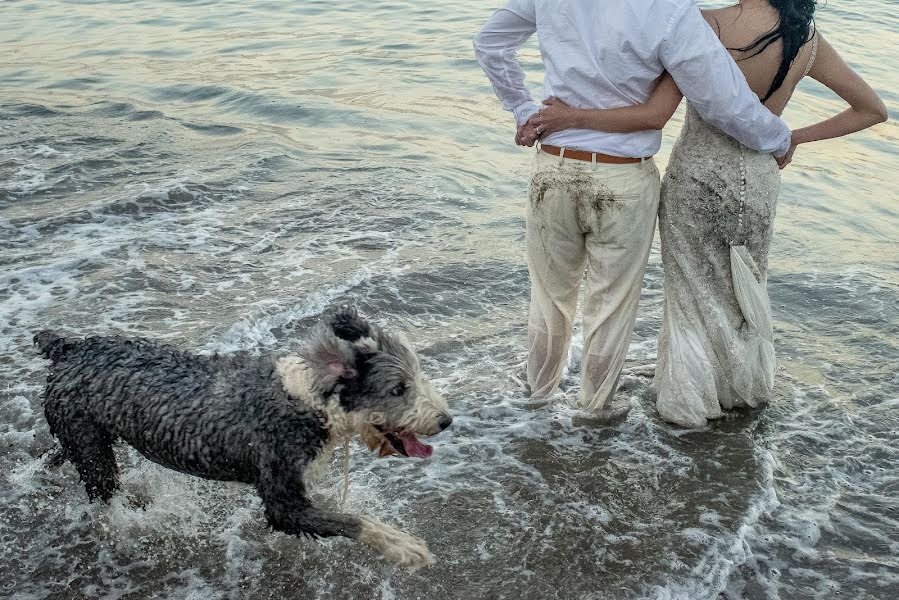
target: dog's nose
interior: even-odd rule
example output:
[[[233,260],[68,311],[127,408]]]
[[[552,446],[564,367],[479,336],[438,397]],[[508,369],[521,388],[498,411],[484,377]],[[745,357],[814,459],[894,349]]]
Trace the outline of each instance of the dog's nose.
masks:
[[[438,421],[438,425],[441,431],[447,429],[452,423],[452,417],[449,415],[445,415]]]

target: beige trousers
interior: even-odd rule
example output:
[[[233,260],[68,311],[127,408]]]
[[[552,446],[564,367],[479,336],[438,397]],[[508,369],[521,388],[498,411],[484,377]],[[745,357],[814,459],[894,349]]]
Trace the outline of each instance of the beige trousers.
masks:
[[[538,398],[547,396],[557,389],[568,354],[580,286],[586,269],[586,294],[583,305],[584,319],[584,346],[582,370],[582,407],[591,410],[602,410],[614,394],[632,334],[646,265],[656,223],[660,182],[658,169],[652,160],[626,165],[598,164],[553,156],[538,150],[535,158],[528,199],[526,244],[531,287],[527,376],[532,395]]]

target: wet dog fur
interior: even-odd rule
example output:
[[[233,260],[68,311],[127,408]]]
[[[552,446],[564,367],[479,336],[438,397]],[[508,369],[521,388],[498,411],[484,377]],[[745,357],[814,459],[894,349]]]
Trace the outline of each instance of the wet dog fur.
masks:
[[[202,356],[144,339],[117,337],[66,338],[47,330],[33,336],[42,355],[50,360],[44,407],[50,430],[60,443],[64,457],[76,466],[90,499],[109,500],[120,483],[112,446],[119,438],[162,466],[209,479],[241,482],[254,485],[263,502],[266,519],[272,528],[289,534],[315,537],[344,536],[363,542],[401,566],[420,567],[433,561],[424,541],[371,518],[331,511],[313,505],[307,492],[310,474],[328,461],[330,451],[344,436],[357,435],[381,454],[429,455],[431,448],[414,437],[435,435],[452,423],[446,403],[421,370],[416,353],[402,336],[384,332],[360,316],[354,308],[343,306],[323,318],[296,356],[253,355],[241,352],[223,355]]]

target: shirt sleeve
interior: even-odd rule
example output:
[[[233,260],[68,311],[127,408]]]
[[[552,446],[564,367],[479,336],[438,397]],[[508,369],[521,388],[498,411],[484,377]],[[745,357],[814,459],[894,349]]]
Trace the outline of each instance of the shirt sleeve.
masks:
[[[743,74],[702,16],[694,2],[690,2],[674,15],[668,25],[667,33],[660,48],[662,63],[671,74],[679,88],[704,119],[748,147],[781,156],[788,151],[791,141],[791,132],[785,123],[763,106],[749,87]]]
[[[509,0],[506,5],[498,10],[489,18],[473,41],[476,58],[490,81],[496,94],[506,110],[512,111],[519,126],[525,122],[539,109],[524,84],[525,76],[516,58],[517,50],[536,32],[536,18],[533,0]]]

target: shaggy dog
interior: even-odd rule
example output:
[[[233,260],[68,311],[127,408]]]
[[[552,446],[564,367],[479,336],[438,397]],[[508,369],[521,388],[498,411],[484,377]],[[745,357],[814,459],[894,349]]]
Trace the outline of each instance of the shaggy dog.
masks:
[[[308,476],[315,466],[326,464],[336,442],[355,433],[380,454],[428,457],[433,449],[415,437],[435,435],[452,424],[447,405],[421,370],[417,355],[404,338],[386,333],[360,317],[354,308],[343,306],[322,319],[297,356],[254,356],[246,352],[202,357],[147,340],[115,337],[64,338],[48,330],[37,333],[34,339],[43,356],[51,360],[45,396],[45,414],[52,434],[58,438],[65,458],[75,464],[90,499],[109,500],[119,484],[112,443],[121,438],[151,460],[171,469],[210,479],[254,484],[263,502],[268,523],[277,531],[314,537],[345,536],[367,544],[400,566],[419,567],[433,561],[424,541],[371,518],[333,512],[313,505],[307,494]]]

